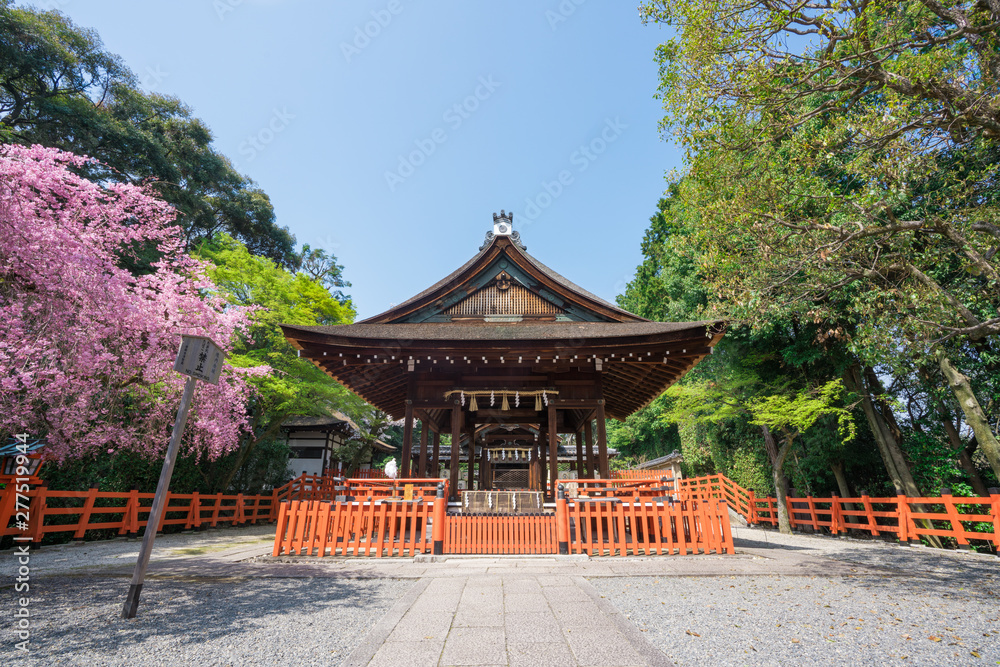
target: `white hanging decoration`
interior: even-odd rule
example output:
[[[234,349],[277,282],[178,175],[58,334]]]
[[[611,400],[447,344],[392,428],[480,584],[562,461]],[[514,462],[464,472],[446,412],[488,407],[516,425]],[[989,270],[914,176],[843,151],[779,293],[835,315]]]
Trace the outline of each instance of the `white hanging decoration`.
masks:
[[[542,393],[543,400],[546,407],[549,405],[547,394],[544,390]]]
[[[517,495],[518,494],[515,493],[511,494],[512,506],[512,510],[516,512],[516,501]]]
[[[464,500],[465,508],[468,509],[469,505],[469,495],[467,494],[463,494],[464,496]]]
[[[515,461],[518,461],[519,459],[519,451],[515,451]]]
[[[490,395],[490,406],[493,407],[495,403],[495,398],[494,391],[491,390]]]
[[[515,394],[515,407],[519,407],[519,391],[516,391]]]
[[[493,498],[492,493],[488,493],[488,506],[491,510],[493,507]]]
[[[465,407],[465,398],[464,391],[461,391],[460,398],[461,402],[461,406]]]

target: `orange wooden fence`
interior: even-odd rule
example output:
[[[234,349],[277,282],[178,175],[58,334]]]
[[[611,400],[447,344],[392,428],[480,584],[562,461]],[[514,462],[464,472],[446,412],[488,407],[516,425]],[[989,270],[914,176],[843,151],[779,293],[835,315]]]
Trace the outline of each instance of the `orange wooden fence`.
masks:
[[[575,552],[596,555],[634,555],[708,553],[734,553],[726,502],[716,499],[681,501],[648,501],[632,498],[626,501],[611,497],[579,498],[570,502],[561,494],[554,513],[515,515],[479,514],[448,514],[444,484],[431,503],[426,496],[410,501],[387,498],[338,502],[293,500],[281,503],[273,555],[403,556],[418,553],[453,554],[546,554]]]
[[[558,541],[567,541],[574,552],[635,554],[731,551],[727,508],[739,513],[749,524],[777,525],[777,500],[758,496],[721,475],[696,478],[673,480],[657,476],[568,482],[572,495],[567,501],[564,540],[553,537],[560,525],[556,515],[490,518],[442,514],[438,540],[447,553],[553,553]],[[266,495],[171,494],[160,526],[191,528],[281,520],[275,544],[276,553],[379,555],[426,553],[430,548],[426,531],[433,526],[432,511],[447,504],[437,502],[437,486],[442,483],[444,496],[448,496],[447,479],[384,480],[303,475]],[[788,498],[791,527],[839,535],[851,531],[912,542],[929,535],[952,540],[961,548],[984,544],[1000,548],[1000,492],[986,498],[963,498],[946,493],[938,497]],[[153,494],[136,492],[55,491],[40,487],[18,495],[11,486],[0,491],[0,535],[28,536],[36,543],[51,533],[69,533],[82,540],[90,530],[108,530],[133,535],[146,526]],[[27,507],[26,526],[17,513]],[[389,501],[404,495],[413,500]]]
[[[735,553],[725,501],[715,499],[679,501],[623,501],[616,499],[593,498],[567,502],[569,526],[568,535],[570,552],[594,555],[647,555],[703,553]]]
[[[427,498],[433,502],[437,483],[444,483],[447,493],[447,481],[436,479],[406,479],[394,481],[355,478],[345,479],[304,474],[267,494],[255,495],[233,494],[168,494],[167,506],[158,530],[168,526],[181,526],[186,529],[276,521],[282,502],[316,500],[334,501],[338,496],[354,496],[361,500],[409,493],[414,499]],[[114,530],[120,535],[134,535],[147,525],[154,493],[127,492],[77,491],[57,491],[38,486],[18,495],[12,484],[0,491],[0,537],[8,535],[27,536],[37,543],[47,534],[72,533],[74,539],[83,539],[90,530]],[[26,526],[18,523],[27,516]]]
[[[556,537],[556,515],[539,513],[518,515],[476,514],[455,514],[446,516],[444,554],[554,554],[559,552]]]
[[[974,541],[1000,549],[1000,493],[994,493],[989,497],[955,497],[945,488],[940,496],[918,498],[901,495],[886,497],[791,497],[787,498],[790,523],[793,529],[843,534],[853,530],[876,536],[894,536],[901,542],[918,542],[924,535],[953,539],[959,548],[969,548]],[[722,475],[679,480],[682,496],[693,499],[722,498],[749,523],[778,526],[777,499],[772,497],[758,497],[751,491],[741,487]]]
[[[619,470],[610,472],[613,480],[659,480],[665,476],[669,477],[673,474],[669,471],[661,470]]]
[[[72,532],[74,539],[83,539],[89,530],[114,530],[120,535],[133,535],[146,526],[154,494],[135,491],[119,493],[97,491],[54,491],[41,486],[18,495],[11,485],[0,492],[0,536],[14,535],[28,537],[37,544],[47,534]],[[273,509],[277,509],[272,495],[256,496],[217,494],[171,494],[157,530],[161,530],[166,526],[181,526],[186,529],[216,526],[220,524],[244,524],[271,520]]]
[[[292,501],[280,505],[273,555],[313,555],[321,557],[328,555],[352,556],[410,556],[431,551],[431,540],[428,531],[434,504],[421,501],[386,500],[376,501],[353,501],[339,502],[317,501]]]

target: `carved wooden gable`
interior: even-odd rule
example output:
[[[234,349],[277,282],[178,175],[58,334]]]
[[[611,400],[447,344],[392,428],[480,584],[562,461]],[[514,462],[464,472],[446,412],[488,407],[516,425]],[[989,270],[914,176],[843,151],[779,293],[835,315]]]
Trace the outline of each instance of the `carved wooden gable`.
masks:
[[[445,314],[454,319],[500,316],[510,316],[546,318],[553,318],[566,313],[563,309],[544,299],[517,282],[505,271],[501,271],[491,282],[445,310]]]

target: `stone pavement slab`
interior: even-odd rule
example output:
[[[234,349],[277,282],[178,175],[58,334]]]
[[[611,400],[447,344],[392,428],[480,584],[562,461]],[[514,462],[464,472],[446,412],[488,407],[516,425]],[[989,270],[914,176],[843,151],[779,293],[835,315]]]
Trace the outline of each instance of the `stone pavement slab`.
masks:
[[[369,665],[377,667],[400,664],[401,655],[409,656],[411,665],[563,665],[597,667],[641,666],[669,664],[657,650],[580,576],[525,575],[516,571],[508,575],[481,580],[477,577],[430,579],[416,595],[400,601],[372,631],[364,644],[350,655],[345,665]]]

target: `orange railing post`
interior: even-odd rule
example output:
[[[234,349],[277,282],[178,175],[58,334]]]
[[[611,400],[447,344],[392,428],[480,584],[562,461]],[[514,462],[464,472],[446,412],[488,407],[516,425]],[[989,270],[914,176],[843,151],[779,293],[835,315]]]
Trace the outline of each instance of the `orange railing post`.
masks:
[[[953,534],[957,541],[959,550],[971,551],[968,540],[964,536],[965,530],[954,502],[951,488],[945,487],[940,490],[941,499],[944,505],[944,508],[952,527]]]
[[[911,535],[909,528],[909,505],[905,493],[901,490],[897,488],[896,492],[898,532],[898,541],[902,544],[919,543],[919,538],[915,533]],[[866,502],[866,510],[869,515],[869,521],[874,525],[875,519],[871,515],[870,504]],[[878,532],[873,525],[872,529],[872,534],[877,536]]]
[[[564,485],[560,483],[557,487],[556,516],[556,525],[558,549],[558,553],[562,555],[568,554],[569,527],[569,521],[567,504]]]
[[[447,502],[444,491],[444,483],[440,482],[437,486],[433,511],[432,538],[433,542],[432,549],[433,555],[443,555],[444,545]]]
[[[993,527],[993,533],[992,540],[995,551],[1000,554],[1000,488],[991,487],[988,490],[990,494],[991,504],[991,511]]]
[[[40,545],[43,534],[43,528],[46,506],[46,498],[47,488],[44,483],[36,488],[34,497],[29,505],[28,530],[31,540],[34,545]]]
[[[79,517],[77,529],[74,533],[73,538],[74,542],[83,540],[90,520],[98,491],[96,488],[91,488],[87,493],[86,500]]]

